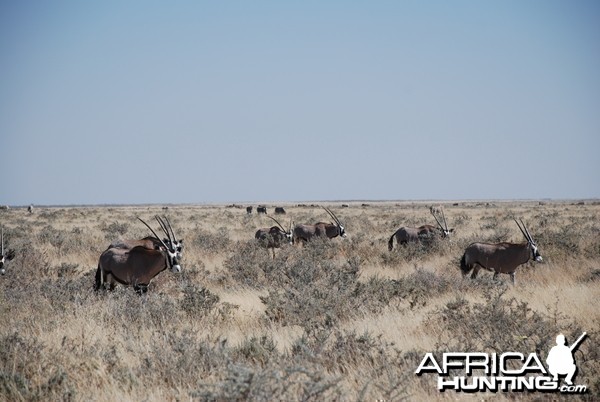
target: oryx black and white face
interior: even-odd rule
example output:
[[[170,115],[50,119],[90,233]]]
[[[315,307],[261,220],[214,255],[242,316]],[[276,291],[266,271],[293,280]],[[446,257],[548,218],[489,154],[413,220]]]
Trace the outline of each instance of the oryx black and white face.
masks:
[[[182,260],[183,244],[183,239],[178,240],[174,240],[172,243],[169,239],[163,237],[163,242],[173,249],[176,253],[178,260]]]
[[[338,224],[339,235],[344,238],[347,236],[345,230],[344,226],[342,224]]]
[[[7,262],[13,259],[15,254],[13,249],[11,250],[5,251],[4,245],[3,228],[1,231],[1,244],[0,265],[0,275],[5,275],[6,271],[5,267]]]
[[[529,243],[528,241],[532,254],[532,259],[533,259],[537,262],[541,262],[543,259],[541,255],[538,250],[538,247],[536,243],[532,241],[530,241]]]
[[[181,267],[179,261],[178,253],[177,253],[176,249],[172,248],[173,249],[169,249],[165,250],[166,254],[167,264],[169,268],[172,272],[177,273],[181,272]]]
[[[287,242],[291,245],[293,244],[293,234],[291,230],[290,230],[285,233],[285,234]]]

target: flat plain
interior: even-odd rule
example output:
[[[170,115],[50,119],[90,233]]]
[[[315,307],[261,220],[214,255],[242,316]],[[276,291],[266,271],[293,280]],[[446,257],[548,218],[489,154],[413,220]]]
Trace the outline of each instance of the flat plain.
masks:
[[[585,330],[589,335],[574,354],[578,367],[577,384],[587,384],[588,392],[579,398],[592,400],[600,398],[600,309],[600,202],[592,200],[582,203],[569,201],[347,202],[323,202],[342,220],[349,236],[278,248],[274,257],[253,239],[257,228],[273,226],[272,220],[234,205],[201,205],[62,207],[16,208],[0,211],[5,249],[15,249],[15,259],[6,263],[6,273],[0,280],[0,400],[151,401],[176,400],[471,400],[506,399],[540,400],[549,395],[537,393],[439,393],[434,375],[415,376],[415,371],[426,352],[464,351],[537,353],[544,360],[558,333],[563,333],[571,343]],[[135,218],[140,217],[157,229],[155,214],[167,216],[185,245],[181,273],[162,272],[153,280],[146,295],[138,296],[132,288],[118,287],[112,292],[92,290],[99,256],[113,240],[143,238],[151,233]],[[492,273],[482,270],[475,280],[462,276],[458,263],[466,246],[473,242],[524,242],[524,238],[512,218],[523,218],[545,259],[540,263],[529,262],[518,268],[514,287],[506,274],[493,281]],[[428,207],[443,207],[448,226],[456,230],[451,238],[387,249],[390,236],[400,227],[435,223]],[[285,203],[286,215],[272,215],[275,204],[267,203],[268,213],[287,227],[290,223],[314,223],[331,219],[318,205]]]

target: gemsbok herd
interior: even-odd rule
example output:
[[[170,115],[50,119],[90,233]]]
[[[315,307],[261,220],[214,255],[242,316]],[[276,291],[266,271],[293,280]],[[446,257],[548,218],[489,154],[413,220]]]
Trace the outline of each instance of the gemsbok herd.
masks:
[[[137,217],[153,234],[142,239],[116,240],[100,255],[95,277],[94,290],[107,289],[112,290],[118,284],[133,287],[138,294],[146,293],[150,282],[161,272],[168,269],[173,272],[180,272],[183,255],[183,239],[178,239],[168,218],[156,215],[155,218],[164,234],[162,238],[142,219]],[[514,219],[526,241],[522,243],[490,243],[476,242],[467,246],[460,260],[460,269],[464,277],[472,271],[471,278],[475,278],[481,268],[494,272],[494,280],[500,273],[509,274],[514,285],[516,269],[530,260],[541,262],[542,258],[537,245],[524,222]],[[291,218],[287,229],[275,218],[265,215],[277,224],[259,229],[255,232],[255,238],[260,246],[272,251],[275,260],[275,249],[285,245],[304,244],[316,238],[332,239],[336,237],[346,238],[347,234],[343,223],[330,208],[322,207],[332,219],[331,223],[319,222],[312,224],[298,224],[294,226]],[[430,211],[438,226],[426,224],[418,227],[401,227],[392,234],[388,242],[388,248],[391,252],[394,247],[394,238],[398,245],[405,246],[409,243],[428,245],[436,238],[447,239],[455,230],[449,227],[443,210],[431,207]],[[5,250],[4,230],[2,227],[1,234],[0,276],[6,274],[6,263],[15,257],[15,250]]]

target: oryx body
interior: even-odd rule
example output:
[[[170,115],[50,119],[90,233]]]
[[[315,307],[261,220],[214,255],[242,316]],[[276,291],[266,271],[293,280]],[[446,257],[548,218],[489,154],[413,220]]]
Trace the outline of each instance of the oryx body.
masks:
[[[438,227],[428,224],[417,227],[401,227],[391,236],[388,242],[388,248],[391,252],[393,249],[393,243],[395,238],[397,244],[405,245],[409,243],[415,243],[427,240],[431,240],[434,236],[439,235],[443,238],[450,236],[453,233],[454,229],[449,229],[442,209],[440,209],[441,213],[441,220],[434,214],[439,210],[431,207],[429,212],[435,217]],[[444,225],[441,224],[443,220]]]
[[[523,221],[523,230],[520,225],[519,227],[528,242],[522,243],[482,243],[478,242],[470,244],[465,250],[460,262],[460,267],[464,277],[473,269],[471,278],[475,279],[481,267],[494,273],[496,279],[499,273],[509,274],[514,285],[516,269],[521,265],[526,263],[531,259],[538,262],[542,262],[542,257],[539,252],[536,244],[529,233]]]
[[[417,228],[411,227],[402,227],[397,230],[390,238],[388,242],[388,249],[391,251],[393,247],[394,238],[397,244],[405,245],[408,243],[414,243],[419,242],[426,239],[430,239],[433,235],[434,236],[438,229],[434,226],[430,225],[423,225]]]
[[[330,223],[320,222],[311,225],[303,224],[296,225],[294,229],[293,236],[296,241],[299,240],[306,242],[315,237],[323,237],[334,238],[338,236],[345,238],[346,234],[344,226],[334,213],[327,208],[323,207],[335,221],[335,223]]]
[[[154,237],[130,242],[131,248],[124,247],[128,244],[123,241],[118,248],[111,246],[102,253],[99,259],[95,280],[95,289],[99,290],[109,283],[109,289],[114,289],[115,284],[119,283],[126,286],[133,286],[137,293],[146,292],[150,281],[161,272],[168,268],[173,272],[181,272],[181,267],[179,261],[178,252],[175,247],[176,239],[166,230],[166,226],[157,215],[157,220],[167,235],[167,241],[162,241],[158,235],[142,219],[137,218],[150,229]],[[158,246],[156,241],[161,242]]]
[[[157,275],[165,269],[169,268],[174,272],[180,272],[181,268],[175,256],[175,253],[171,253],[167,250],[163,249],[151,249],[141,246],[137,246],[130,249],[116,248],[110,248],[101,254],[96,275],[96,290],[100,289],[104,284],[108,283],[111,290],[114,289],[116,283],[128,286],[133,286],[137,292],[146,292],[150,281]]]

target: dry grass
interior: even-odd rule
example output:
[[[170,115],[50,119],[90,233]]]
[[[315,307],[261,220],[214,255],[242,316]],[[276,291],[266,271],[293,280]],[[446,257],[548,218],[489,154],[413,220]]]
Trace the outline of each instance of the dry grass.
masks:
[[[426,203],[373,203],[367,208],[355,203],[344,209],[333,203],[329,205],[345,223],[349,237],[278,250],[275,260],[252,240],[256,228],[272,225],[268,218],[246,214],[245,209],[216,206],[127,207],[39,208],[29,215],[24,208],[0,212],[0,224],[4,227],[7,246],[18,251],[0,284],[0,400],[284,400],[368,400],[484,398],[537,399],[539,394],[470,395],[437,392],[432,381],[412,375],[426,351],[512,350],[545,354],[560,330],[571,340],[584,329],[590,336],[577,353],[580,383],[587,384],[590,391],[585,397],[592,399],[600,397],[600,349],[597,342],[600,325],[597,301],[600,296],[600,205],[553,202],[499,202],[445,204],[445,213],[456,234],[450,241],[436,241],[428,247],[413,245],[388,252],[387,240],[399,226],[432,222]],[[186,240],[181,274],[161,273],[152,283],[148,294],[139,298],[132,289],[120,288],[112,293],[95,293],[92,289],[98,256],[110,242],[119,238],[142,238],[148,230],[135,219],[137,215],[149,221],[155,213],[168,215],[178,235]],[[457,263],[466,245],[473,241],[522,241],[512,216],[523,217],[537,241],[545,262],[522,266],[517,272],[517,286],[510,286],[508,275],[494,283],[491,273],[482,271],[476,281],[462,279]],[[318,208],[283,205],[297,224],[328,219],[324,211]]]

